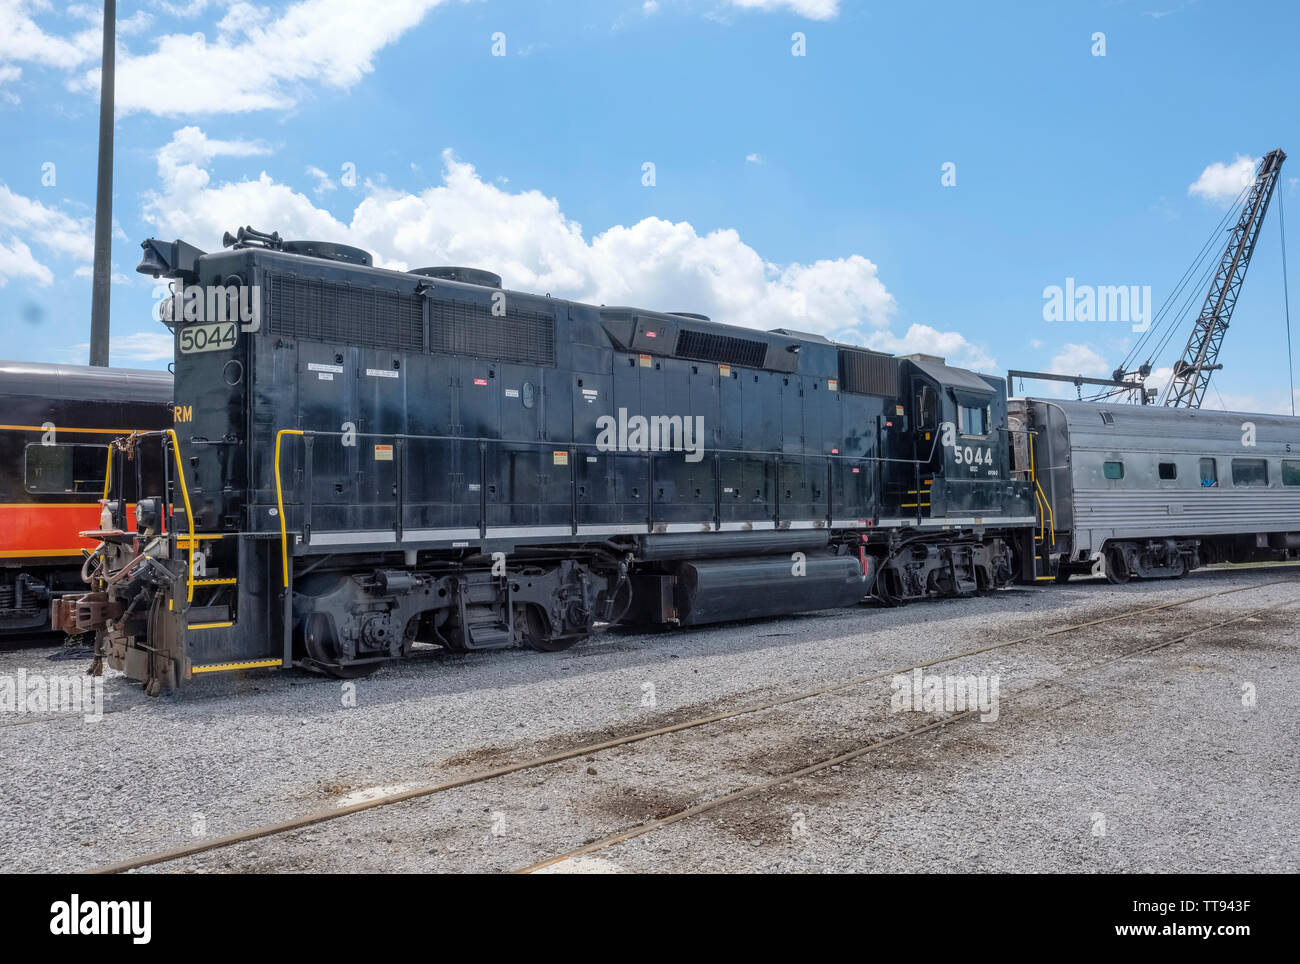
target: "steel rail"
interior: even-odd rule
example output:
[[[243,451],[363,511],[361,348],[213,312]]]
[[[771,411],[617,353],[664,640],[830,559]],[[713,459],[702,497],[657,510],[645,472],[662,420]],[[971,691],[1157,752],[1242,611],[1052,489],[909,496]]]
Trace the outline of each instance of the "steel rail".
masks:
[[[869,753],[970,718],[984,711],[976,707],[900,734],[859,747],[823,761],[761,782],[644,823],[585,845],[573,851],[546,859],[516,870],[515,874],[530,874],[565,861],[588,855],[737,801],[758,795],[768,790],[859,758]],[[1263,608],[1190,631],[1179,636],[1140,648],[1060,676],[1024,687],[1017,695],[1084,674],[1112,664],[1177,644],[1199,634],[1263,614],[1300,605],[1300,601],[1291,601]]]

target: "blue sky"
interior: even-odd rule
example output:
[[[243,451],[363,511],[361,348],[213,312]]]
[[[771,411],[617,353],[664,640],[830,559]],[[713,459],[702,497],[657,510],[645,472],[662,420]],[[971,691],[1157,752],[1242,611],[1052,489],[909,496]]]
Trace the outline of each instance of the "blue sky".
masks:
[[[1300,37],[1300,7],[1290,2],[1163,1],[891,4],[850,0],[387,0],[307,0],[279,5],[195,0],[119,2],[112,363],[162,368],[170,350],[149,279],[134,273],[143,237],[180,237],[209,249],[237,225],[362,245],[386,265],[470,264],[501,272],[508,286],[600,302],[702,312],[732,324],[809,330],[891,351],[926,350],[990,372],[1012,367],[1104,375],[1124,358],[1133,335],[1127,322],[1045,322],[1043,289],[1053,284],[1149,285],[1158,306],[1222,217],[1239,179],[1269,148],[1291,148],[1206,406],[1289,411],[1278,200],[1292,217],[1291,268],[1297,278],[1300,203],[1295,46]],[[98,106],[99,15],[93,5],[0,1],[0,356],[85,362]],[[955,186],[941,184],[943,164],[955,164]],[[1105,33],[1105,56],[1094,56],[1096,32]],[[495,34],[504,35],[504,56],[493,56]]]

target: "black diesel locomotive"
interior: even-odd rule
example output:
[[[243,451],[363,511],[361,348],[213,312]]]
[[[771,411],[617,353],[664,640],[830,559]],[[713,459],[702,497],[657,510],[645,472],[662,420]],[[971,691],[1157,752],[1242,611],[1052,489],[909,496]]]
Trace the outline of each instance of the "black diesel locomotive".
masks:
[[[853,604],[873,593],[887,602],[980,591],[1036,574],[1035,484],[1012,469],[1004,384],[923,356],[899,358],[784,329],[767,332],[717,324],[699,315],[596,306],[504,290],[497,275],[466,268],[380,269],[359,249],[241,230],[222,251],[207,254],[181,241],[146,240],[139,271],[174,282],[164,317],[176,334],[174,428],[131,438],[118,458],[129,460],[152,448],[167,455],[166,479],[154,498],[141,499],[133,532],[124,509],[97,538],[90,592],[54,605],[54,622],[70,632],[95,630],[98,656],[156,691],[210,671],[298,665],[344,677],[362,675],[426,642],[469,651],[522,644],[551,651],[615,623],[691,625]]]

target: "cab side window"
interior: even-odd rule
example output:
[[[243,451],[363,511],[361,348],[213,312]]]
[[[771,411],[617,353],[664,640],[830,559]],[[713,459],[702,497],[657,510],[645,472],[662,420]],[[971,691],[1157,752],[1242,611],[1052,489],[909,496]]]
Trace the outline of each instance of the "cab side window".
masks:
[[[929,384],[922,384],[917,391],[917,412],[918,428],[925,429],[932,429],[937,426],[938,414],[938,394]]]
[[[960,405],[958,412],[960,434],[970,436],[983,436],[988,434],[989,418],[989,408],[985,406],[981,407]]]

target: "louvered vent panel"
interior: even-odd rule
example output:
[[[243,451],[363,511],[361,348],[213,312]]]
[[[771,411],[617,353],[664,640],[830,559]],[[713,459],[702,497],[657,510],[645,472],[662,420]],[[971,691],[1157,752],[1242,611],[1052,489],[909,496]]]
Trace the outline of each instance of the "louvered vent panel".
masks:
[[[508,309],[505,316],[494,316],[488,305],[451,301],[435,301],[430,303],[430,351],[479,357],[552,367],[555,363],[554,318],[550,315],[534,311]]]
[[[849,392],[897,398],[900,392],[899,361],[894,356],[842,348],[839,352],[840,390]]]
[[[280,274],[267,274],[266,315],[270,332],[308,340],[402,350],[420,351],[424,348],[422,299],[380,289]]]
[[[692,330],[683,328],[679,332],[674,354],[678,357],[740,366],[762,368],[768,346],[765,342]]]

